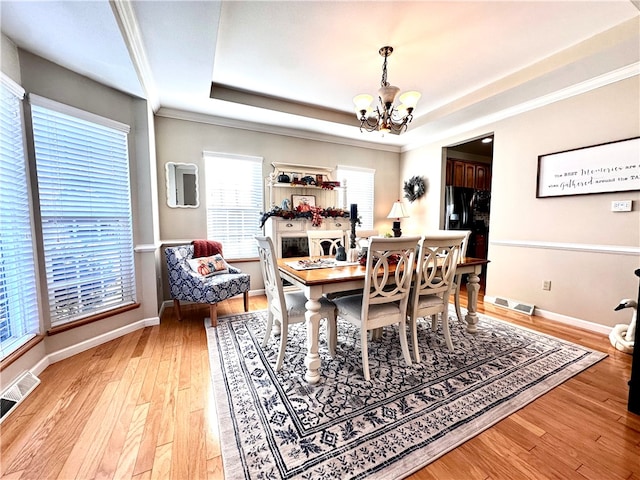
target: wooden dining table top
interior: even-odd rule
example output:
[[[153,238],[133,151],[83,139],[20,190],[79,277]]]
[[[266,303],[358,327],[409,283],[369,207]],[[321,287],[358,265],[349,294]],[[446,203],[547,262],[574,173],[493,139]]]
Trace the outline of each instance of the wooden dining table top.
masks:
[[[355,280],[364,279],[366,272],[366,267],[359,264],[337,264],[329,267],[298,270],[287,264],[311,259],[311,257],[288,257],[288,258],[278,258],[278,266],[281,272],[286,272],[287,275],[294,277],[301,283],[306,286],[319,285],[334,283],[346,282]],[[487,259],[468,257],[463,257],[461,261],[458,263],[458,267],[483,265],[489,262]],[[321,257],[330,259],[331,257]],[[313,257],[314,260],[319,257]]]

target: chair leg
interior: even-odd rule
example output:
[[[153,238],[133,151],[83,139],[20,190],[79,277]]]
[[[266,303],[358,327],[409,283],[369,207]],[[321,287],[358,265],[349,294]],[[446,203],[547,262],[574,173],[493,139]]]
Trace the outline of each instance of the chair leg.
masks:
[[[457,275],[455,281],[456,285],[455,286],[454,300],[455,308],[457,316],[459,322],[462,322],[462,317],[460,305],[460,284],[462,280],[462,275]]]
[[[334,358],[336,354],[337,336],[337,316],[333,316],[326,319],[327,323],[327,328],[328,346],[330,357]]]
[[[368,331],[361,327],[361,341],[362,363],[363,373],[365,380],[369,381],[370,377],[368,359],[368,344],[367,346]]]
[[[277,361],[276,364],[276,371],[279,371],[282,367],[284,357],[285,353],[288,336],[288,323],[282,322],[280,338],[280,343]]]
[[[436,316],[435,314],[431,316],[431,328],[432,332],[433,332],[437,331],[437,314]]]
[[[409,325],[411,330],[412,342],[412,347],[414,354],[414,360],[416,363],[420,363],[420,357],[418,344],[417,329],[417,320],[410,316],[409,319]]]
[[[406,327],[406,320],[402,321],[402,319],[399,324],[399,329],[400,341],[404,358],[407,366],[411,366],[412,364],[411,358],[408,347]]]
[[[180,304],[179,300],[175,299],[174,298],[173,302],[176,313],[178,320],[178,321],[182,321],[182,317],[181,313]]]
[[[217,303],[213,303],[215,304],[210,304],[210,312],[211,324],[213,327],[217,327]]]
[[[273,320],[274,316],[272,312],[269,309],[267,317],[267,322],[265,331],[265,335],[263,339],[262,346],[262,348],[266,347],[267,344],[271,336],[271,332],[273,324]]]
[[[249,303],[248,301],[249,293],[250,292],[246,291],[243,293],[244,311],[247,312],[249,311]]]
[[[446,343],[450,351],[454,352],[454,347],[452,341],[449,328],[449,319],[448,312],[444,312],[440,315],[442,315],[442,321],[444,334]]]

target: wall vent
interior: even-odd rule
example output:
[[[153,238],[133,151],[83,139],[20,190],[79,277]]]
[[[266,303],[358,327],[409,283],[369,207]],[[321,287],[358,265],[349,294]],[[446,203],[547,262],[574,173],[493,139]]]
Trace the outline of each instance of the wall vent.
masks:
[[[492,302],[497,306],[510,309],[516,311],[529,315],[533,314],[535,306],[533,305],[527,304],[514,300],[509,299],[502,297],[496,297]]]
[[[0,423],[13,411],[40,382],[39,378],[34,375],[30,372],[26,372],[0,394]]]

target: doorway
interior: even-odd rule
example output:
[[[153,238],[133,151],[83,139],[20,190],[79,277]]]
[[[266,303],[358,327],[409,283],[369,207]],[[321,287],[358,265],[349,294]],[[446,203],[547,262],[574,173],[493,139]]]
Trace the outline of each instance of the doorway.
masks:
[[[443,152],[446,174],[442,229],[461,230],[471,230],[466,256],[487,259],[490,220],[491,186],[494,141],[494,137],[492,133],[454,145],[444,147]],[[481,283],[484,288],[486,269],[481,278]]]

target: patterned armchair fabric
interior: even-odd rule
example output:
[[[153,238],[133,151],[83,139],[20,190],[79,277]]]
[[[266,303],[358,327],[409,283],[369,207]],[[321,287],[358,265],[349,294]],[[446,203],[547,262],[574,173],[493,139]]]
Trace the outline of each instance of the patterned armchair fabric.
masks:
[[[165,253],[167,262],[170,291],[180,321],[181,315],[179,301],[187,301],[199,303],[210,304],[212,326],[217,326],[216,304],[220,301],[242,294],[244,295],[244,310],[248,311],[248,293],[250,289],[250,276],[235,267],[230,266],[229,273],[217,275],[205,278],[193,271],[187,261],[193,258],[194,250],[193,244],[165,248]]]

